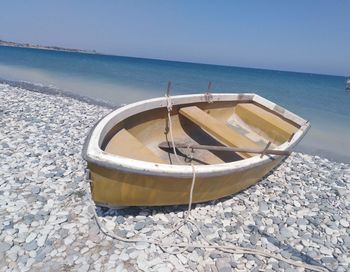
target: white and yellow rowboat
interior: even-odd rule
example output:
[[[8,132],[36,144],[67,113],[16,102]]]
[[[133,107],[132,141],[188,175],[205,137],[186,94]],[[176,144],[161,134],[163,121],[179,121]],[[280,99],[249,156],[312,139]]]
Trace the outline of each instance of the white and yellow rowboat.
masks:
[[[84,146],[83,155],[90,169],[92,197],[96,204],[109,207],[132,206],[150,206],[187,204],[193,175],[192,163],[195,167],[196,180],[193,195],[193,202],[198,203],[223,197],[240,191],[256,183],[283,160],[303,137],[310,126],[309,122],[258,95],[247,93],[241,94],[202,94],[173,96],[170,100],[166,97],[156,98],[127,105],[112,112],[98,122],[89,135]],[[175,157],[173,150],[174,142],[180,162]],[[171,104],[170,123],[168,119],[169,101]],[[172,128],[173,140],[172,142],[168,128]]]

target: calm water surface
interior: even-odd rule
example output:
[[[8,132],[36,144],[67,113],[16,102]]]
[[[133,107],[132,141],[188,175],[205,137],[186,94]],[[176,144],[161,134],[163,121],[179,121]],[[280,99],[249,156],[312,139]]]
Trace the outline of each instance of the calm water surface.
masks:
[[[0,46],[0,78],[17,81],[26,81],[37,84],[41,84],[68,91],[81,95],[119,105],[145,99],[164,95],[167,81],[171,80],[173,84],[172,94],[202,93],[206,90],[209,80],[212,81],[212,92],[254,92],[266,98],[311,121],[312,128],[297,149],[308,153],[321,155],[339,161],[350,162],[350,94],[344,91],[345,77],[278,71],[176,62],[114,56],[98,55],[7,47]]]

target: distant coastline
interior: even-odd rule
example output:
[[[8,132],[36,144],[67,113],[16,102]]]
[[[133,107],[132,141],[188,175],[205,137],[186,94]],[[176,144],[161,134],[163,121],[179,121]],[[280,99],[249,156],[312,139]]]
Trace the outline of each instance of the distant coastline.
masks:
[[[38,45],[27,43],[20,43],[8,41],[0,40],[0,46],[9,46],[14,47],[27,48],[40,49],[57,51],[74,52],[92,54],[96,54],[98,53],[94,50],[87,50],[81,49],[67,48],[55,46],[50,46]]]

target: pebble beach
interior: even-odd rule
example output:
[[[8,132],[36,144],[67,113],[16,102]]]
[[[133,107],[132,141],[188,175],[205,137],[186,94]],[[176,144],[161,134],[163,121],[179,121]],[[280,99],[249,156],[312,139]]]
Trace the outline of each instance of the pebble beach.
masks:
[[[0,271],[199,271],[225,272],[234,271],[305,271],[300,268],[276,259],[247,254],[229,254],[215,249],[191,248],[179,254],[170,254],[153,244],[144,242],[134,243],[121,242],[104,235],[96,224],[90,200],[90,189],[86,163],[82,158],[81,152],[86,136],[97,121],[113,109],[62,95],[44,94],[0,83]],[[292,260],[298,260],[334,271],[350,271],[350,165],[301,153],[293,153],[274,171],[257,184],[238,194],[208,203],[194,205],[191,214],[207,239],[218,244],[228,244],[264,250]],[[111,209],[96,207],[98,218],[109,231],[125,238],[136,239],[158,238],[171,230],[183,217],[188,207],[177,206],[173,207]],[[191,237],[192,241],[200,242],[202,238],[197,231],[183,228],[182,232]],[[166,239],[180,241],[183,237],[175,236]]]

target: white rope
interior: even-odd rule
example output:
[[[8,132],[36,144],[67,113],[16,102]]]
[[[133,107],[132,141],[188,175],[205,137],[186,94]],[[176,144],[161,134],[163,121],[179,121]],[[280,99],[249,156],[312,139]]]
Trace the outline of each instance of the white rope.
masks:
[[[193,194],[196,178],[196,174],[195,167],[191,160],[192,173],[193,171],[191,186],[189,196],[188,210],[182,221],[176,223],[173,229],[159,238],[147,239],[136,239],[124,238],[117,235],[106,230],[100,221],[93,202],[90,197],[90,201],[94,215],[95,220],[101,232],[107,236],[120,241],[128,243],[144,242],[159,246],[164,252],[171,254],[179,254],[184,252],[190,247],[196,248],[213,249],[232,254],[247,254],[256,255],[268,258],[271,258],[282,261],[291,265],[318,272],[328,272],[329,270],[323,267],[309,264],[285,258],[276,254],[263,250],[241,247],[233,245],[219,245],[212,242],[207,239],[200,228],[195,221],[191,219],[191,209],[193,198]],[[172,234],[177,232],[180,228],[185,226],[189,227],[189,225],[193,225],[207,244],[196,243],[192,243],[189,236],[183,237],[188,241],[184,243],[166,244],[162,240]],[[175,157],[180,161],[176,154],[174,139],[172,133],[172,126],[170,113],[171,111],[171,105],[168,100],[168,116],[170,137],[174,151]],[[177,251],[171,251],[167,248],[171,248],[171,247],[180,249]]]
[[[174,141],[172,129],[172,123],[170,113],[168,110],[168,118],[170,138],[171,142],[174,143]],[[172,146],[174,154],[176,159],[179,164],[182,164],[180,158],[178,156],[175,145],[173,144]]]
[[[182,164],[181,161],[178,156],[175,145],[174,146],[174,141],[172,127],[171,113],[172,109],[171,98],[170,96],[167,96],[167,110],[168,120],[168,124],[170,135],[170,139],[173,145],[172,146],[175,157],[178,163],[178,164]]]
[[[185,222],[189,218],[191,210],[192,203],[193,199],[193,193],[196,177],[196,173],[195,168],[191,160],[192,173],[193,173],[191,185],[190,194],[189,199],[188,210],[187,214],[185,218]]]

